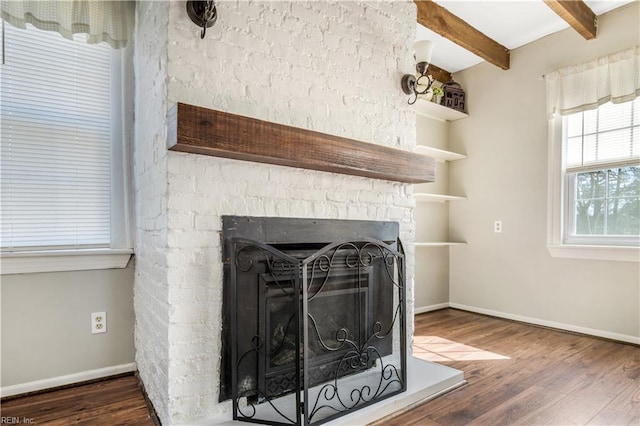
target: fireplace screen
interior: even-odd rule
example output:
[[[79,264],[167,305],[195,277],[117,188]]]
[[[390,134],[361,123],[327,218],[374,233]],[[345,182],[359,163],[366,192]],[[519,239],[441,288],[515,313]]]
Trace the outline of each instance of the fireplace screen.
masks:
[[[225,306],[223,338],[223,376],[221,382],[221,399],[233,399],[234,419],[270,424],[321,424],[406,390],[406,377],[404,256],[399,242],[397,223],[382,222],[235,217],[223,217],[223,228],[225,267]]]

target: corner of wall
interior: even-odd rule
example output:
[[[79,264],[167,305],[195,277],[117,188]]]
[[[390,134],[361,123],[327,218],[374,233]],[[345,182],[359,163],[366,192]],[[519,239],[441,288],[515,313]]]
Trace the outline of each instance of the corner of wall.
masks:
[[[134,291],[136,363],[147,392],[161,420],[168,423],[169,397],[168,393],[169,349],[168,331],[169,315],[166,254],[164,249],[167,244],[166,228],[167,216],[166,194],[167,190],[167,152],[166,148],[167,128],[167,67],[169,2],[157,2],[143,1],[137,3],[134,55],[135,91],[134,169],[136,238],[135,246],[136,260],[136,271]]]

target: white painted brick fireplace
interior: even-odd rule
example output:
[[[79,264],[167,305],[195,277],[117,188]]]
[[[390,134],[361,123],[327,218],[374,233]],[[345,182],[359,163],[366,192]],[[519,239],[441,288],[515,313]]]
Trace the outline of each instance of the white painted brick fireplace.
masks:
[[[200,30],[187,17],[184,1],[138,1],[135,44],[136,118],[135,140],[136,234],[135,331],[136,359],[142,380],[163,424],[185,424],[231,411],[230,403],[217,403],[221,349],[222,261],[220,239],[221,215],[233,215],[398,221],[407,256],[408,334],[413,332],[413,247],[414,233],[412,187],[408,184],[167,151],[167,109],[173,102],[182,102],[368,142],[411,150],[415,147],[415,117],[398,85],[402,74],[413,69],[412,47],[415,35],[415,6],[412,1],[217,1],[219,19],[201,41]]]

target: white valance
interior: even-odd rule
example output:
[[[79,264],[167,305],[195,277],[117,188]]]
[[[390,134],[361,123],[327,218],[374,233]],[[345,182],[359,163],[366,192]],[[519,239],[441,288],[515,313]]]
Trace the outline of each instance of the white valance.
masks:
[[[632,100],[640,95],[640,45],[632,48],[616,53],[582,64],[563,68],[545,76],[547,92],[547,112],[550,119],[558,114],[567,115],[578,112],[593,109],[609,101],[613,103],[620,103]]]
[[[58,1],[40,0],[2,0],[2,18],[16,28],[25,28],[25,24],[28,23],[42,30],[53,31],[57,32],[67,39],[71,39],[74,33],[85,33],[89,35],[88,42],[93,43],[106,42],[116,49],[126,46],[132,32],[135,19],[134,15],[135,1],[83,0],[62,0]]]

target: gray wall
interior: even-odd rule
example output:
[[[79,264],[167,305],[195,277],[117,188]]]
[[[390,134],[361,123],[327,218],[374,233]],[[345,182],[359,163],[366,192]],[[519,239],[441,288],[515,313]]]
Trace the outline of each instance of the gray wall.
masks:
[[[28,274],[4,275],[0,284],[1,306],[1,357],[2,363],[1,386],[8,386],[134,362],[133,329],[134,325],[133,294],[134,262],[130,261],[128,267],[123,269]],[[107,311],[107,334],[90,334],[90,313]]]
[[[639,44],[640,3],[636,2],[599,17],[598,39],[587,42],[571,28],[512,51],[511,70],[503,71],[494,66],[484,63],[457,74],[456,78],[468,93],[469,118],[451,124],[452,149],[467,153],[469,159],[451,164],[450,185],[452,192],[467,194],[468,201],[450,206],[451,235],[467,241],[469,246],[451,248],[450,269],[450,302],[477,308],[634,337],[640,336],[640,271],[638,263],[552,258],[546,248],[547,220],[547,125],[545,109],[545,83],[540,77],[561,67],[583,62]],[[503,234],[493,233],[493,220],[503,220]]]
[[[414,308],[419,311],[423,308],[449,302],[449,247],[423,247],[415,250],[415,295]],[[414,219],[416,223],[416,242],[449,241],[449,203],[417,202],[414,212]],[[425,117],[418,114],[416,118],[416,130],[417,144],[445,150],[449,150],[449,123]],[[448,194],[449,163],[436,162],[436,182],[414,185],[414,193],[427,193]]]

